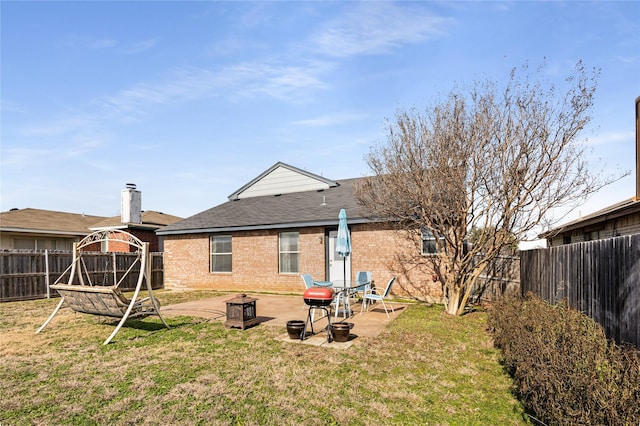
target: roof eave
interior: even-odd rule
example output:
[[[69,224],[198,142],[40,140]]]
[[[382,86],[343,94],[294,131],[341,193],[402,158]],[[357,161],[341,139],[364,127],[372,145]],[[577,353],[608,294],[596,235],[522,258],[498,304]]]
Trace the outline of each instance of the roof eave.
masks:
[[[553,238],[553,237],[564,233],[591,226],[604,222],[622,217],[640,210],[640,202],[633,202],[632,204],[626,205],[614,210],[609,211],[599,215],[582,219],[559,227],[539,235],[540,238]]]
[[[156,235],[178,235],[187,234],[210,233],[232,232],[261,230],[298,228],[338,226],[337,220],[328,220],[324,221],[302,222],[295,222],[276,224],[266,224],[250,225],[223,227],[200,228],[177,230],[162,230],[156,231]],[[361,219],[348,220],[349,225],[355,224],[359,224],[376,222],[376,220],[361,218]]]

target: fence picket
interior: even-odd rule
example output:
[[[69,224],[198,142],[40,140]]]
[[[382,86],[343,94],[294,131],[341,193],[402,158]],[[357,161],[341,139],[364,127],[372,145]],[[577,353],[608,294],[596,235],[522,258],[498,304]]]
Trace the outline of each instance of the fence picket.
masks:
[[[565,298],[570,306],[583,312],[602,325],[608,337],[612,338],[619,342],[628,342],[640,347],[640,234],[618,237],[521,252],[521,290],[524,295],[530,291],[553,304]]]
[[[45,251],[3,250],[0,254],[0,302],[48,298],[48,285],[57,282],[68,282],[69,272],[64,272],[72,262],[73,256],[71,252]],[[93,285],[114,285],[114,273],[120,278],[127,271],[136,258],[136,253],[110,253],[93,252],[82,254]],[[150,277],[153,289],[163,288],[163,253],[151,253],[152,272]],[[136,285],[139,268],[137,265],[120,285],[120,290],[133,290]],[[116,262],[112,261],[115,255]]]

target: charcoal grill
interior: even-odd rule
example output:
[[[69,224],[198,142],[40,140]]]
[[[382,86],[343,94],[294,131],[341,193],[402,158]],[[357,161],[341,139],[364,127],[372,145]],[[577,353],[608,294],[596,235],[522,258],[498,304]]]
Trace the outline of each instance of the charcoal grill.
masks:
[[[309,323],[311,326],[311,333],[314,334],[313,323],[311,315],[312,315],[312,310],[319,309],[325,311],[328,322],[327,329],[327,342],[331,341],[330,327],[331,323],[331,317],[330,306],[333,301],[334,295],[334,291],[332,288],[322,287],[310,287],[304,293],[304,301],[309,307],[304,329],[301,335],[301,340],[304,340],[306,336],[307,326]]]

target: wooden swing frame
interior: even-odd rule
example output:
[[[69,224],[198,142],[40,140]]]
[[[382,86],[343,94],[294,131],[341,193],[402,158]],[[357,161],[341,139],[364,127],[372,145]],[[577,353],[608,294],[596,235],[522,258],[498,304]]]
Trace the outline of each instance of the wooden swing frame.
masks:
[[[73,245],[73,262],[50,288],[57,290],[62,298],[44,324],[37,330],[36,334],[45,328],[66,302],[66,306],[77,312],[117,318],[121,318],[115,329],[103,344],[107,345],[116,335],[127,319],[152,315],[157,315],[168,329],[170,327],[160,313],[160,303],[153,295],[151,281],[149,243],[143,242],[131,234],[120,230],[105,230],[92,233]],[[97,286],[92,283],[82,256],[82,249],[90,245],[104,242],[108,243],[126,244],[136,249],[137,259],[113,286]],[[139,261],[140,270],[135,290],[131,300],[127,299],[118,288],[124,279]],[[148,297],[138,300],[143,281],[146,282]],[[67,284],[57,283],[70,270],[69,278]],[[77,283],[74,282],[77,277]]]

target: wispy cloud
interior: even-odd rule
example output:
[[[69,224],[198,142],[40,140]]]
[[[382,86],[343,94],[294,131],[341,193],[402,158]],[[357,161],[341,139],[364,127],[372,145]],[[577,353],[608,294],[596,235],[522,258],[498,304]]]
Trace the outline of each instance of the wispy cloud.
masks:
[[[266,96],[290,103],[299,103],[310,97],[315,91],[327,88],[320,76],[329,66],[321,63],[311,63],[296,66],[255,62],[247,62],[213,70],[199,67],[187,67],[176,69],[153,81],[138,84],[109,95],[97,97],[89,101],[85,106],[45,121],[27,125],[22,128],[22,134],[33,137],[38,136],[53,136],[74,133],[81,133],[86,129],[94,129],[97,124],[110,120],[129,122],[142,120],[155,107],[215,97],[223,97],[233,101]]]
[[[590,146],[605,145],[621,143],[621,142],[626,143],[633,143],[636,134],[632,131],[628,131],[626,132],[611,132],[603,134],[588,138],[586,142],[586,145]]]
[[[317,49],[327,55],[337,57],[345,57],[355,55],[384,54],[399,46],[420,42],[445,35],[448,27],[452,20],[434,15],[423,8],[408,6],[402,3],[397,4],[382,2],[363,2],[348,10],[347,13],[327,23],[312,39]]]
[[[332,126],[351,122],[366,118],[365,114],[360,113],[346,112],[348,113],[343,113],[327,115],[302,120],[298,120],[291,123],[292,125],[301,126],[317,127]]]
[[[280,100],[292,102],[301,102],[311,91],[327,88],[326,84],[321,80],[320,75],[326,68],[325,64],[320,63],[301,65],[275,65],[254,63],[235,66],[228,69],[223,73],[235,76],[239,94],[248,97],[253,97],[263,94]]]
[[[70,35],[66,42],[68,46],[95,51],[111,51],[115,53],[128,55],[137,54],[147,51],[153,48],[157,45],[158,41],[156,38],[149,38],[141,40],[129,41],[122,41],[115,38],[98,38],[96,39],[84,36],[76,35]]]
[[[120,51],[124,54],[131,55],[141,53],[149,50],[156,46],[158,40],[151,38],[153,39],[148,39],[134,42],[126,46],[123,46]]]
[[[92,40],[87,42],[86,45],[89,49],[95,50],[108,49],[115,47],[118,44],[117,41],[110,39],[99,39],[97,40]]]
[[[50,136],[62,135],[72,130],[84,128],[95,122],[95,118],[90,117],[87,113],[81,113],[75,114],[71,113],[64,116],[57,117],[44,121],[24,126],[21,130],[22,134],[29,137]]]
[[[625,64],[633,64],[637,62],[638,61],[638,57],[636,56],[616,56],[615,58],[616,60]]]
[[[42,164],[50,164],[70,159],[76,159],[82,157],[86,154],[90,154],[104,145],[103,141],[95,137],[88,137],[76,136],[71,141],[61,144],[50,144],[38,147],[23,147],[21,146],[9,147],[3,150],[1,162],[3,168],[23,169],[26,167],[42,167]]]
[[[297,101],[310,91],[325,88],[324,84],[318,76],[323,70],[322,64],[313,64],[298,66],[276,65],[255,62],[234,65],[216,70],[194,67],[181,68],[172,72],[167,77],[151,83],[143,83],[121,91],[114,95],[101,97],[92,101],[93,105],[103,109],[106,114],[123,116],[133,114],[143,114],[146,108],[157,105],[183,102],[191,100],[220,96],[225,96],[231,99],[248,98],[264,95],[286,101]]]

